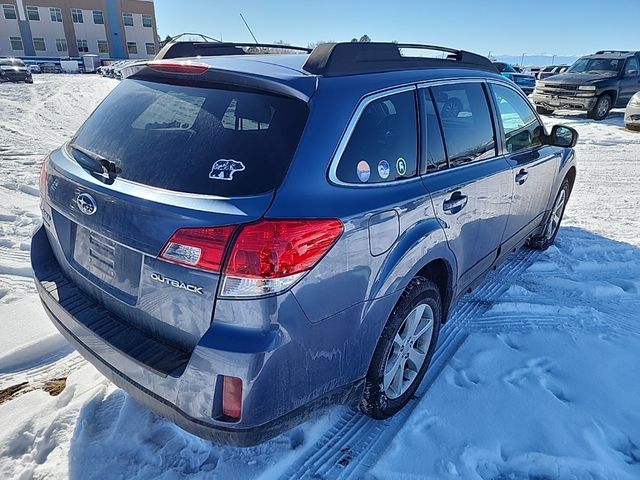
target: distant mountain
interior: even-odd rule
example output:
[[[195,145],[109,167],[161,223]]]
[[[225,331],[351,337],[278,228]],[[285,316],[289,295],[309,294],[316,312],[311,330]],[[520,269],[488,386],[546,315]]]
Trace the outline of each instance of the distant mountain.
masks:
[[[576,56],[562,56],[558,55],[553,58],[553,55],[524,55],[524,66],[545,66],[552,65],[552,59],[554,65],[567,64],[572,64],[580,57]],[[519,65],[522,59],[522,55],[493,55],[492,53],[491,58],[494,60],[516,65]]]

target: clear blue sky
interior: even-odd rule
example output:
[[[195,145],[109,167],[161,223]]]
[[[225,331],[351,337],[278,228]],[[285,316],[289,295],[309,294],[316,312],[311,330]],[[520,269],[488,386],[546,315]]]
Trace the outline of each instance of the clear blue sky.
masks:
[[[475,51],[486,55],[490,50],[495,54],[545,53],[579,55],[601,49],[640,49],[640,0],[414,0],[410,1],[392,0],[348,1],[270,0],[219,1],[209,0],[154,0],[160,37],[184,32],[199,32],[228,41],[247,42],[252,40],[239,15],[243,13],[259,41],[265,43],[281,40],[302,46],[321,40],[348,40],[366,33],[374,40],[438,44]]]

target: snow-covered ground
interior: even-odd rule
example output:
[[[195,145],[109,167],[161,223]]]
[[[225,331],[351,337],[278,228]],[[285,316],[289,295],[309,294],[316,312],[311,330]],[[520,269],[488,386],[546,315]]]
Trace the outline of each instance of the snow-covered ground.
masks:
[[[46,319],[32,284],[28,260],[29,236],[38,219],[38,176],[42,156],[69,138],[99,101],[118,83],[113,80],[90,76],[37,75],[34,85],[0,85],[0,426],[0,478],[225,478],[407,478],[507,480],[541,479],[640,479],[640,208],[640,134],[624,130],[621,112],[614,112],[604,123],[591,122],[582,114],[548,117],[548,123],[564,123],[579,129],[579,175],[556,245],[543,253],[524,251],[517,253],[459,306],[451,320],[443,329],[436,357],[416,399],[400,415],[383,422],[373,421],[346,407],[337,407],[270,442],[247,450],[221,447],[188,434],[145,409],[107,381],[68,346]]]

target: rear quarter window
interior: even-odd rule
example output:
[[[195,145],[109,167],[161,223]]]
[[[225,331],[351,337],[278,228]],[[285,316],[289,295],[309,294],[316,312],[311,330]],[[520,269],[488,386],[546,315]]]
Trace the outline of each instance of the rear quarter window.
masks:
[[[243,196],[263,193],[278,187],[287,171],[305,125],[307,116],[307,104],[299,100],[262,93],[221,88],[206,88],[166,84],[130,79],[124,81],[109,95],[81,128],[72,143],[114,162],[121,169],[118,178],[164,189],[188,193],[227,196]]]
[[[337,179],[342,182],[352,184],[371,184],[392,182],[417,175],[417,113],[415,96],[413,90],[389,95],[370,102],[361,113],[336,168]]]

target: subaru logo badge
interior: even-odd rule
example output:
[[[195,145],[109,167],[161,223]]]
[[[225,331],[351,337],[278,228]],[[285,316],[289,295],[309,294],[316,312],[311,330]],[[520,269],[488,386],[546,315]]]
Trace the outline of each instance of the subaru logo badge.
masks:
[[[95,213],[97,209],[97,205],[95,200],[90,194],[86,193],[82,193],[78,195],[76,201],[77,205],[81,212],[86,215],[91,215]]]

